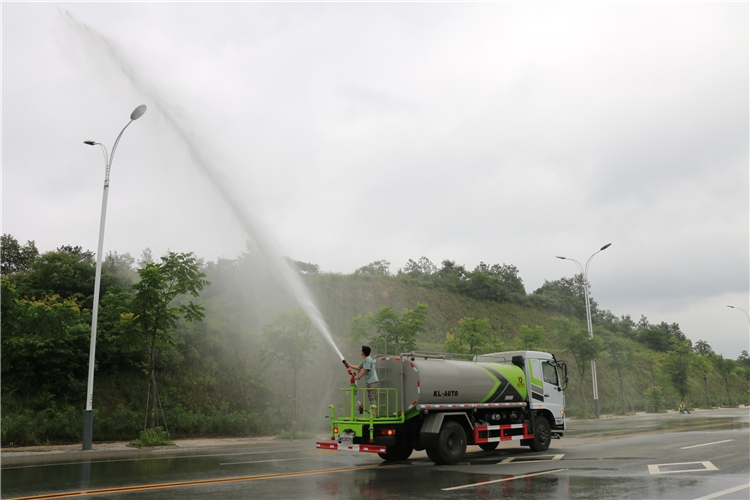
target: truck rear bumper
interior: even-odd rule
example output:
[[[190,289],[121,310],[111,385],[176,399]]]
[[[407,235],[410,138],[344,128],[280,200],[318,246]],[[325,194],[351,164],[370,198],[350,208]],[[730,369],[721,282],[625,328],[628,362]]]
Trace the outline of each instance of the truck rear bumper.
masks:
[[[325,442],[316,442],[316,448],[320,449],[337,451],[360,452],[376,453],[385,454],[387,450],[387,446],[364,444],[353,444],[349,445],[345,444],[339,444],[335,441]]]

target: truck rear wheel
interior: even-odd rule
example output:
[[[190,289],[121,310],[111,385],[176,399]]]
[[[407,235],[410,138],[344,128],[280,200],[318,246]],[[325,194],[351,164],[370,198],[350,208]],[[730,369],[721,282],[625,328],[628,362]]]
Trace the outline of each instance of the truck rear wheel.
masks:
[[[545,451],[549,448],[551,441],[551,428],[548,420],[542,416],[537,416],[534,420],[534,438],[529,446],[532,451],[540,452]]]
[[[378,455],[384,460],[388,462],[394,462],[407,460],[413,452],[413,449],[410,444],[398,443],[393,446],[388,446],[385,454],[379,453]]]
[[[479,446],[482,450],[487,451],[492,451],[496,449],[500,443],[496,442],[489,442],[487,443],[483,443],[479,444]]]
[[[447,463],[441,457],[437,447],[429,447],[425,449],[425,450],[428,457],[431,461],[437,465],[446,465]]]
[[[449,421],[444,423],[439,435],[437,451],[444,462],[448,464],[455,464],[463,458],[465,454],[467,443],[467,439],[466,434],[462,426],[456,422]]]

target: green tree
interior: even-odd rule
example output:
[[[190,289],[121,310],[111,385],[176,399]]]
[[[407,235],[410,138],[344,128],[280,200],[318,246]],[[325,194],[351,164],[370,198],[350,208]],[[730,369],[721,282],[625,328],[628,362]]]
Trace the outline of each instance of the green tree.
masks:
[[[17,240],[11,234],[3,234],[0,238],[0,263],[1,261],[0,273],[4,276],[14,273],[21,272],[29,272],[31,263],[37,258],[39,254],[34,241],[28,241],[25,245],[21,246]]]
[[[711,406],[709,398],[709,394],[708,379],[713,370],[713,364],[711,360],[710,354],[706,353],[707,354],[699,354],[694,357],[692,361],[693,367],[699,378],[703,381],[705,394],[705,407],[710,408]]]
[[[531,299],[532,303],[545,309],[556,311],[563,314],[580,319],[586,319],[585,293],[586,289],[586,285],[582,274],[578,274],[571,278],[563,278],[553,281],[545,281],[543,285],[532,293]],[[598,312],[598,303],[589,295],[590,307],[592,316],[596,316]]]
[[[673,385],[680,395],[681,398],[687,402],[687,398],[689,386],[689,371],[693,354],[691,342],[688,339],[682,340],[672,337],[669,341],[672,349],[666,354],[665,361],[662,368],[668,374]]]
[[[162,349],[174,347],[173,334],[179,319],[187,321],[201,321],[204,317],[204,307],[189,299],[185,300],[186,296],[197,298],[202,289],[210,284],[201,270],[201,262],[190,253],[180,253],[170,252],[157,263],[146,263],[145,267],[138,270],[140,281],[133,286],[136,293],[132,301],[132,306],[143,341],[143,351],[146,370],[149,376],[151,399],[149,418],[149,427],[154,429],[157,400],[156,364],[157,356]]]
[[[6,398],[14,393],[22,399],[31,398],[41,402],[47,399],[65,401],[75,400],[84,388],[90,336],[90,311],[82,309],[76,299],[66,299],[56,295],[37,298],[18,297],[13,284],[2,278],[2,376],[3,396]]]
[[[383,307],[375,314],[370,313],[364,320],[361,316],[355,317],[351,325],[351,336],[356,340],[366,337],[373,346],[380,338],[387,346],[388,351],[392,350],[394,354],[406,351],[412,351],[416,349],[416,343],[417,335],[423,332],[427,314],[427,308],[425,304],[418,303],[414,310],[410,310],[404,307],[401,318],[391,307]]]
[[[730,388],[730,377],[737,367],[735,361],[727,358],[724,358],[723,355],[713,356],[714,366],[724,382],[729,402],[729,406],[735,406],[734,400]]]
[[[747,350],[743,350],[738,358],[736,362],[740,376],[746,381],[750,382],[750,357]]]
[[[693,345],[693,353],[700,355],[713,355],[714,351],[708,343],[702,340],[700,340]]]
[[[294,408],[294,417],[295,425],[298,421],[298,380],[299,372],[309,364],[310,358],[310,353],[316,346],[315,340],[311,335],[312,324],[310,320],[301,309],[289,312],[283,312],[275,316],[270,323],[263,325],[263,341],[261,351],[261,355],[266,362],[280,361],[289,365],[292,371],[292,381]]]
[[[361,267],[355,270],[354,274],[357,275],[386,276],[390,276],[390,262],[384,260],[380,260]]]
[[[576,370],[578,374],[578,382],[581,393],[584,408],[588,406],[584,388],[584,383],[586,371],[590,365],[592,360],[596,359],[598,355],[604,348],[602,339],[596,337],[590,338],[587,331],[577,327],[570,319],[563,317],[558,317],[549,319],[550,329],[556,332],[559,340],[566,349],[573,356],[576,366]]]
[[[514,342],[515,349],[522,350],[541,350],[545,335],[545,331],[542,326],[538,325],[532,329],[526,325],[521,325],[519,332]]]
[[[493,351],[498,346],[492,334],[492,329],[488,319],[475,319],[471,317],[467,317],[459,320],[459,326],[453,332],[448,334],[445,347],[448,352],[458,353],[479,354],[487,352],[486,347],[490,347]]]
[[[634,360],[634,352],[632,347],[628,341],[617,336],[611,332],[607,332],[603,335],[604,345],[605,349],[609,355],[611,364],[615,369],[618,376],[618,391],[623,404],[623,412],[628,413],[628,404],[624,386],[624,374],[632,368]]]

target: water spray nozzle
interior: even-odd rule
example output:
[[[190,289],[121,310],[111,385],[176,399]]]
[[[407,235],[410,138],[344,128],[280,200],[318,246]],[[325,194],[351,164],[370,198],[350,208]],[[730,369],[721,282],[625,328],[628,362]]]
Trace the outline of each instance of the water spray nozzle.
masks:
[[[342,363],[343,363],[345,367],[348,367],[348,365],[345,359],[342,359]]]

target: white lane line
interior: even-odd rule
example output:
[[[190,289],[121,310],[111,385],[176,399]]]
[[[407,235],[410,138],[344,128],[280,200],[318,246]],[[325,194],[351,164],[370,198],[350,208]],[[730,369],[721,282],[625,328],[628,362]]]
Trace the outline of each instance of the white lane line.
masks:
[[[219,466],[231,465],[246,464],[261,463],[278,462],[285,461],[304,460],[309,458],[307,457],[300,457],[302,458],[279,459],[268,460],[254,461],[238,462],[224,463],[220,463]]]
[[[743,485],[732,488],[718,492],[705,496],[695,499],[696,500],[710,500],[726,495],[745,489],[750,488],[750,483]]]
[[[464,485],[446,488],[442,488],[442,491],[449,491],[461,489],[481,486],[490,484],[527,478],[529,477],[553,473],[563,471],[568,469],[562,468],[561,469],[557,469],[546,471],[515,476],[510,478],[506,478],[502,479],[489,481]]]
[[[648,465],[649,473],[652,475],[681,473],[689,472],[716,471],[719,469],[709,461],[700,461],[696,462],[675,463],[665,464]],[[659,467],[685,465],[692,465],[694,464],[702,464],[704,468],[700,469],[691,468],[689,469],[663,471]]]
[[[680,448],[681,449],[688,449],[705,446],[716,444],[724,443],[734,441],[733,439],[729,439],[721,441],[708,443],[707,443],[690,446],[688,446]]]

